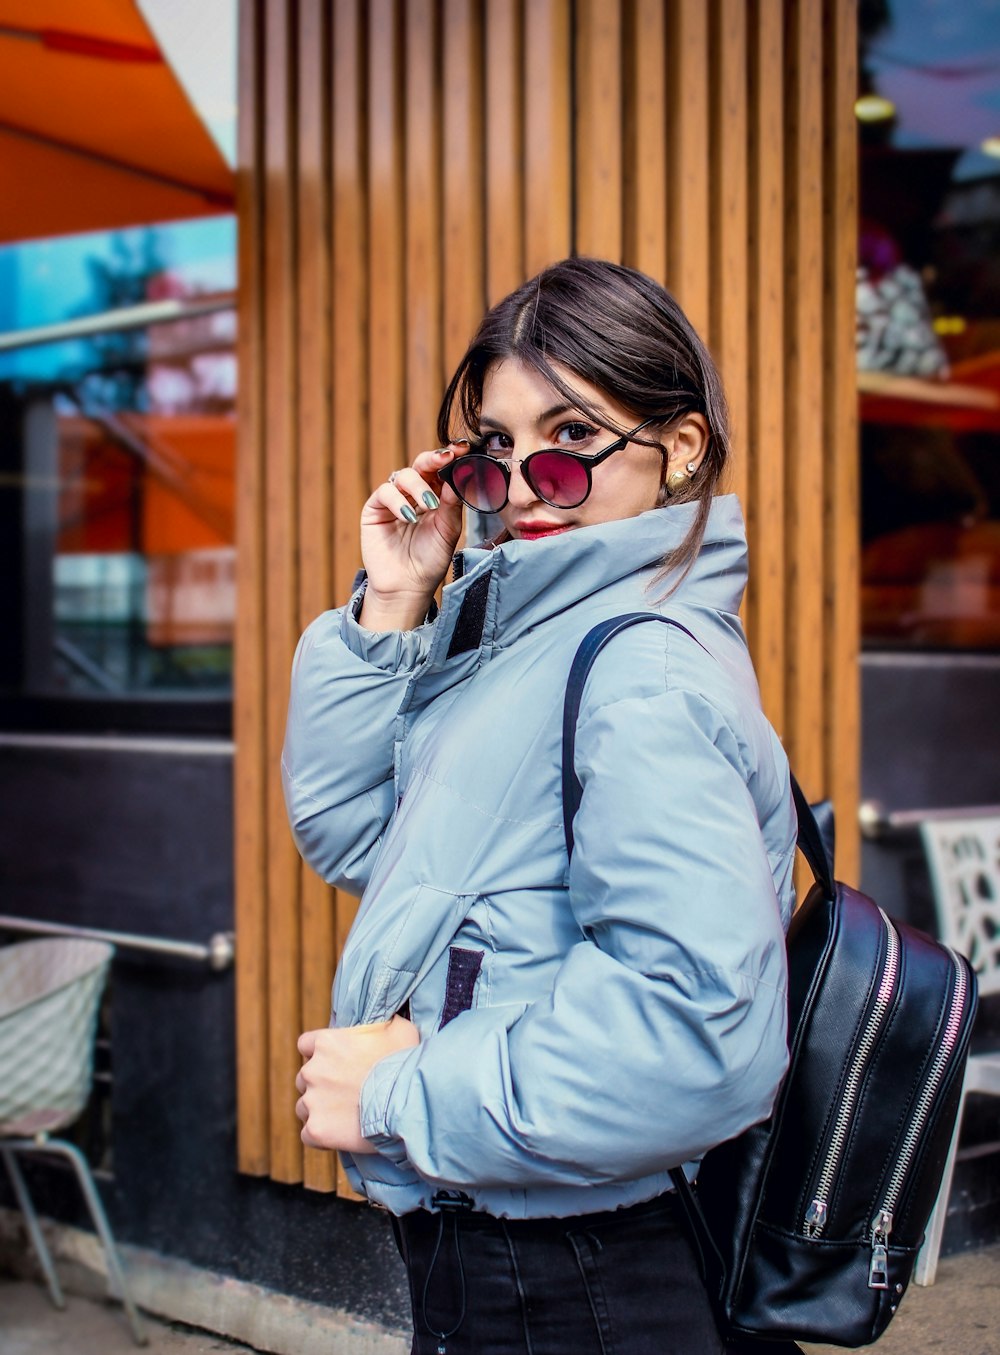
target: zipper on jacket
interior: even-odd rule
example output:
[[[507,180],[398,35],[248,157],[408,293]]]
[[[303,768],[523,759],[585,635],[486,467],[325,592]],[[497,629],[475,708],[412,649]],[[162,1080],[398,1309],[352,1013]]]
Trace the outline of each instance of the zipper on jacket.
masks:
[[[803,1224],[803,1233],[810,1238],[819,1238],[826,1226],[829,1202],[856,1105],[864,1073],[891,1003],[899,971],[900,947],[898,934],[883,910],[879,909],[887,934],[887,948],[875,1001],[854,1052],[826,1154],[817,1183],[814,1196],[807,1209]]]
[[[958,1040],[967,1003],[969,986],[965,967],[953,951],[951,957],[955,970],[956,979],[944,1032],[926,1081],[906,1130],[902,1147],[889,1181],[884,1199],[872,1222],[872,1258],[869,1277],[869,1288],[886,1288],[888,1284],[886,1243],[903,1186],[920,1143],[933,1103],[949,1065]]]

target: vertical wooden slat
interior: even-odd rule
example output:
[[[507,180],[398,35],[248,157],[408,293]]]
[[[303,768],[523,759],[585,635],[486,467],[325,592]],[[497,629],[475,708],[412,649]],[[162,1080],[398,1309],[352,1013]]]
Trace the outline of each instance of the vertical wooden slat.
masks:
[[[620,0],[577,0],[574,28],[576,67],[575,163],[576,201],[574,253],[618,260],[622,258],[623,118],[622,65],[622,8]]]
[[[751,0],[748,9],[751,38],[750,159],[750,401],[747,514],[750,529],[752,566],[747,612],[750,641],[765,710],[780,735],[785,727],[784,621],[785,600],[784,478],[784,288],[783,75],[782,0]]]
[[[297,269],[298,315],[297,349],[299,477],[298,481],[299,541],[299,626],[303,628],[331,603],[333,542],[329,527],[332,508],[331,404],[332,395],[330,281],[329,160],[329,123],[325,106],[329,90],[329,47],[326,30],[324,0],[300,0],[298,47],[298,265]]]
[[[828,663],[824,726],[829,794],[834,801],[838,827],[837,868],[842,879],[857,883],[860,869],[860,846],[857,813],[859,799],[860,703],[858,658],[860,626],[859,514],[857,400],[855,341],[855,280],[857,228],[857,133],[852,104],[857,90],[857,10],[854,0],[825,0],[825,165],[826,257],[824,311],[825,358],[824,425],[827,465],[825,508],[825,571]]]
[[[368,363],[368,438],[370,482],[372,486],[385,479],[392,470],[408,462],[404,440],[404,274],[403,87],[402,18],[400,0],[370,0],[366,7],[368,18],[368,201],[369,247],[367,285],[369,304]]]
[[[364,50],[360,0],[336,0],[333,10],[332,104],[333,108],[332,152],[332,332],[334,469],[333,536],[334,542],[333,589],[336,602],[345,602],[361,563],[358,540],[359,511],[368,494],[367,435],[367,311],[366,304],[367,232],[364,91]]]
[[[482,27],[479,0],[443,0],[442,14],[444,53],[444,246],[446,262],[443,278],[444,306],[444,353],[446,370],[450,373],[467,347],[485,309],[483,218],[483,192]]]
[[[329,126],[327,98],[329,91],[329,47],[324,0],[299,0],[298,71],[298,431],[299,630],[303,629],[332,602],[332,534],[330,530],[332,487],[330,320]],[[301,951],[301,1028],[312,1029],[328,1024],[331,974],[335,957],[333,900],[331,890],[318,875],[306,869],[302,879]],[[305,1148],[303,1156],[304,1184],[313,1189],[333,1190],[336,1179],[336,1158],[330,1153]]]
[[[264,321],[262,136],[265,118],[262,82],[262,4],[247,0],[239,12],[239,139],[237,185],[239,222],[239,306],[238,351],[239,373],[237,490],[237,609],[235,633],[234,730],[237,752],[234,775],[236,974],[238,1113],[238,1166],[242,1172],[265,1175],[269,1166],[267,919],[267,786],[269,775],[265,753],[265,690],[266,615],[265,611],[263,373]]]
[[[528,276],[571,253],[572,198],[570,112],[572,105],[570,19],[569,0],[528,0],[525,9],[525,75],[524,79],[525,133],[525,263]]]
[[[268,835],[269,1088],[271,1130],[270,1175],[281,1182],[301,1181],[302,1156],[295,1110],[294,1080],[300,1064],[296,1044],[300,1029],[300,863],[286,824],[279,770],[287,706],[289,669],[298,633],[297,543],[297,392],[295,374],[297,307],[295,117],[293,94],[294,34],[290,9],[268,4],[266,14],[265,247],[265,321],[267,333],[266,404],[266,537],[267,687],[266,720]]]
[[[368,493],[367,420],[367,322],[366,299],[367,252],[364,39],[361,5],[365,0],[335,0],[332,19],[332,91],[333,126],[331,138],[332,222],[332,310],[334,485],[332,516],[334,601],[345,603],[360,563],[358,528],[361,507]],[[346,893],[335,891],[335,945],[339,954],[356,911],[356,901]],[[343,1169],[337,1164],[337,1193],[351,1194]]]
[[[625,16],[626,72],[626,127],[625,210],[623,228],[624,262],[665,283],[667,276],[667,96],[666,9],[661,0],[630,0]]]
[[[485,64],[485,219],[487,304],[493,305],[524,281],[523,54],[523,32],[520,0],[490,0],[485,11],[485,42],[488,59]]]
[[[409,461],[418,451],[434,446],[438,391],[442,383],[441,230],[441,53],[435,0],[409,0],[406,9],[406,146],[405,187],[406,209],[406,457]]]
[[[671,95],[668,182],[668,282],[700,336],[707,337],[709,322],[709,93],[708,10],[704,0],[675,0],[670,9],[670,25],[668,33],[669,85]]]
[[[785,119],[786,145],[786,362],[785,467],[786,613],[785,658],[787,690],[786,746],[806,796],[815,800],[825,793],[824,741],[814,735],[823,725],[825,659],[822,568],[817,568],[814,545],[824,537],[823,385],[823,180],[816,167],[822,163],[822,13],[819,5],[794,5],[787,11],[786,62],[789,75]]]
[[[713,56],[710,89],[712,102],[711,309],[708,339],[721,371],[729,404],[733,437],[733,455],[728,486],[745,505],[748,486],[749,362],[748,339],[748,210],[747,29],[745,0],[713,0],[711,39]]]

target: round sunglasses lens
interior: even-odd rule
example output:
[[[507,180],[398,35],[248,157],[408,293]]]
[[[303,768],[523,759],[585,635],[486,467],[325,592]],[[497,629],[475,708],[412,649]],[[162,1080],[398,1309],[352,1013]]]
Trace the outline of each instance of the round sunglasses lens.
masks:
[[[452,485],[455,491],[466,504],[480,512],[494,512],[499,510],[507,496],[507,483],[502,469],[493,459],[483,455],[469,454],[453,463]]]
[[[586,468],[572,457],[558,451],[536,453],[530,459],[530,464],[526,467],[531,487],[542,500],[554,506],[569,508],[577,506],[585,500],[589,491],[589,482]]]

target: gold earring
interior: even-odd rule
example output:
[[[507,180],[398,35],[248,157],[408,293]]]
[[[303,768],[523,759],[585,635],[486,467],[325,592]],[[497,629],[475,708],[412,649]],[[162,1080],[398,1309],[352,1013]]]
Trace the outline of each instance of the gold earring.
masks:
[[[692,460],[687,463],[683,471],[679,470],[673,472],[667,477],[664,488],[667,495],[672,495],[678,493],[694,475],[698,468],[697,463]]]

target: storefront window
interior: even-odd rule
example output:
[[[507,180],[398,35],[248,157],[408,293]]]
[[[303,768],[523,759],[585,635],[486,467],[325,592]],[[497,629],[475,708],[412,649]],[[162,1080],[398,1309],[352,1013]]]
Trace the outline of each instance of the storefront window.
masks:
[[[995,0],[862,0],[859,118],[861,208],[857,310],[862,472],[862,611],[864,640],[870,648],[1000,650],[1000,4]]]
[[[3,459],[0,504],[0,548],[9,582],[0,610],[9,643],[0,664],[0,697],[24,711],[84,703],[158,704],[157,726],[171,704],[182,714],[195,701],[224,702],[230,697],[235,599],[234,485],[236,380],[234,286],[235,228],[231,217],[0,250],[0,273],[6,282],[8,351],[0,354],[0,444]],[[58,343],[17,342],[30,325],[72,324],[80,314],[97,321],[97,332]],[[66,307],[77,285],[79,304]]]

